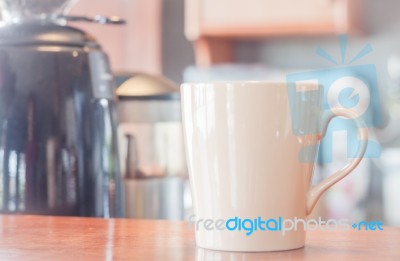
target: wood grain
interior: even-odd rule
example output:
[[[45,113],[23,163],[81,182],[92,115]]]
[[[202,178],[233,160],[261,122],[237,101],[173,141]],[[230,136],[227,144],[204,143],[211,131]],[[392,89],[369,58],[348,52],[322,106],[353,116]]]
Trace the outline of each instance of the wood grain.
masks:
[[[290,251],[263,253],[241,253],[210,251],[196,248],[193,231],[183,222],[116,219],[109,220],[90,218],[28,216],[27,216],[0,216],[0,260],[178,260],[311,260],[400,260],[400,228],[386,228],[382,231],[318,231],[308,232],[306,248]]]

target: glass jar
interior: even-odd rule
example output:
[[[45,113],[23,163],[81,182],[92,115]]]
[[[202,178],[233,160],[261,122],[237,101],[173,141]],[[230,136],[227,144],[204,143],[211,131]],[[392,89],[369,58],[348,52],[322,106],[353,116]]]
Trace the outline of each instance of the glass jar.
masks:
[[[20,23],[24,22],[47,21],[55,21],[58,16],[65,14],[69,11],[73,4],[77,3],[77,0],[0,0],[0,5],[2,20],[7,23]]]

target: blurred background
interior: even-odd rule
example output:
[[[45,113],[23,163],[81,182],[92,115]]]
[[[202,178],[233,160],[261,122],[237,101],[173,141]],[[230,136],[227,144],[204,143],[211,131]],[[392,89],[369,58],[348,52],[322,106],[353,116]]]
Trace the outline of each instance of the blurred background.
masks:
[[[118,103],[119,122],[116,130],[119,142],[119,158],[121,169],[125,216],[135,218],[183,219],[192,213],[190,193],[184,154],[180,124],[179,92],[178,85],[184,81],[239,80],[284,80],[291,73],[339,69],[350,76],[363,79],[371,94],[367,97],[360,95],[358,102],[371,101],[369,109],[363,117],[370,119],[371,151],[355,173],[336,185],[321,200],[313,215],[329,218],[349,218],[355,221],[364,220],[382,220],[385,225],[400,225],[400,32],[399,1],[391,0],[217,0],[80,0],[71,2],[61,14],[76,18],[54,18],[60,24],[79,28],[95,38],[109,58],[109,66],[114,77]],[[320,158],[313,180],[317,182],[345,164],[351,155],[347,141],[353,130],[343,127],[337,122],[331,133],[334,144],[324,143],[320,150]],[[90,17],[103,15],[111,19],[111,23],[85,23],[75,17],[81,16]],[[360,73],[355,66],[374,64],[374,70]],[[364,47],[367,51],[352,62]],[[116,26],[119,18],[127,22]],[[321,55],[321,48],[327,55]]]

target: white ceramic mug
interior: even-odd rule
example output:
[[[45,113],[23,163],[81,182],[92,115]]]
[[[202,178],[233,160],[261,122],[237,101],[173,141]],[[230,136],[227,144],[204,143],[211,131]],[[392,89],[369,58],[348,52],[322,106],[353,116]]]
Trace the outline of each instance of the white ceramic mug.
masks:
[[[323,91],[322,87],[311,83],[293,84],[266,82],[216,82],[205,83],[181,84],[181,94],[186,152],[192,192],[196,226],[196,242],[199,247],[218,250],[237,251],[272,251],[293,249],[303,247],[305,243],[305,225],[299,221],[297,229],[283,232],[276,227],[282,221],[299,219],[306,220],[322,193],[347,175],[359,164],[366,150],[368,135],[365,125],[352,110],[340,108],[323,111],[321,103]],[[336,116],[340,116],[354,120],[358,127],[359,145],[356,156],[346,166],[315,186],[311,186],[311,181],[317,148],[330,120]],[[286,229],[290,228],[290,223],[284,223]]]

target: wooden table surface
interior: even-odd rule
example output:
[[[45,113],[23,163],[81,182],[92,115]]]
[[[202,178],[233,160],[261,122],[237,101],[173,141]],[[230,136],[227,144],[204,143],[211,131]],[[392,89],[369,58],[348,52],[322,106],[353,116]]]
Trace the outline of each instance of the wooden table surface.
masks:
[[[196,248],[193,231],[185,222],[155,221],[143,220],[82,218],[70,217],[20,216],[5,216],[0,216],[0,260],[113,260],[230,260],[234,261],[257,260],[340,260],[400,260],[400,228],[391,228],[385,227],[383,231],[318,231],[308,232],[307,237],[306,247],[298,250],[264,253],[238,253],[213,251]]]

